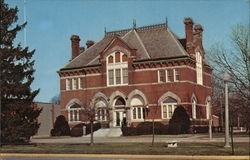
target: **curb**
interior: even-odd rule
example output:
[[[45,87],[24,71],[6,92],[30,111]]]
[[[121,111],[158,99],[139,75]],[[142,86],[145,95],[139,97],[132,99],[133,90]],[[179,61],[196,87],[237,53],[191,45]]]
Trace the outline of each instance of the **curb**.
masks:
[[[201,159],[208,160],[206,159],[213,160],[223,159],[232,160],[238,159],[243,160],[248,160],[249,158],[249,156],[225,156],[217,155],[219,156],[213,155],[210,156],[206,155],[138,155],[120,154],[34,154],[16,153],[0,153],[0,157],[73,157],[78,158],[76,157],[83,158],[123,158],[127,159],[129,158],[146,159],[144,158],[149,159],[153,158],[156,159],[168,159],[172,158],[177,159]]]

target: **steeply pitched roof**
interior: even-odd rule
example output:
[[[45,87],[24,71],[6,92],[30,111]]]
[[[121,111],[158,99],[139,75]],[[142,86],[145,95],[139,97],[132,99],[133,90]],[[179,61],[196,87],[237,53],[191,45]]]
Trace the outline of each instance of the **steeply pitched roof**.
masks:
[[[89,66],[98,65],[99,61],[99,53],[103,51],[111,42],[117,35],[122,40],[127,44],[128,44],[130,48],[136,49],[136,60],[149,60],[161,58],[170,58],[184,56],[188,56],[188,55],[184,48],[184,45],[182,44],[183,40],[181,40],[173,33],[170,30],[165,24],[161,24],[141,27],[135,29],[133,28],[129,29],[110,32],[107,32],[104,38],[83,52],[78,56],[67,64],[66,66],[61,69],[67,69],[85,67]]]

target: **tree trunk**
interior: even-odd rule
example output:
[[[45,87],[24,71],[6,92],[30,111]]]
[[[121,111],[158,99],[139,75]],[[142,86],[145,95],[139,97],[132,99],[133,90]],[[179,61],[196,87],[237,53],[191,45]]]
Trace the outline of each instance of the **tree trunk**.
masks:
[[[92,122],[91,120],[90,125],[91,129],[90,127],[91,131],[90,129],[91,134],[91,138],[90,145],[93,146],[94,144],[94,139],[93,135],[94,137],[93,133],[94,135],[93,130],[93,120]]]

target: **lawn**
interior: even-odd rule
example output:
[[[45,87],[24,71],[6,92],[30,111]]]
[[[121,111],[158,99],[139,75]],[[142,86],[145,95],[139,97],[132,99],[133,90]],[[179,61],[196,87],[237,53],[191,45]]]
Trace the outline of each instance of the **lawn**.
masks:
[[[44,144],[22,145],[5,145],[0,148],[0,153],[67,153],[90,154],[149,154],[160,155],[158,154],[167,155],[169,154],[174,155],[231,155],[231,148],[224,148],[224,143],[211,142],[207,143],[178,143],[178,148],[167,148],[165,144],[161,143],[156,143],[152,148],[151,144],[145,143],[115,143],[95,144],[94,146],[90,146],[87,144]],[[235,143],[235,155],[249,155],[249,143]]]

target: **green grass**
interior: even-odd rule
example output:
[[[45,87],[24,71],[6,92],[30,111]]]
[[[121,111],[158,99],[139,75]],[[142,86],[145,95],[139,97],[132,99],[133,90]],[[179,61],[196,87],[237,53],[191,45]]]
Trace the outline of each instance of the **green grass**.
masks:
[[[239,133],[235,133],[234,132],[233,137],[249,137],[249,135],[247,133],[243,132]],[[224,138],[225,137],[225,133],[213,133],[212,136],[214,138]],[[208,134],[204,134],[202,135],[207,135],[208,137]]]
[[[94,146],[90,146],[87,144],[45,144],[23,145],[5,145],[0,148],[0,153],[68,153],[91,154],[152,154],[156,155],[160,154],[165,155],[171,154],[172,155],[231,155],[231,148],[224,148],[224,143],[208,142],[210,143],[178,143],[178,148],[168,148],[162,143],[156,143],[153,147],[148,143],[115,143],[95,144]],[[235,155],[249,155],[249,147],[248,143],[235,143]]]

